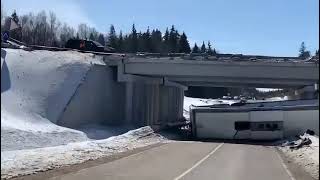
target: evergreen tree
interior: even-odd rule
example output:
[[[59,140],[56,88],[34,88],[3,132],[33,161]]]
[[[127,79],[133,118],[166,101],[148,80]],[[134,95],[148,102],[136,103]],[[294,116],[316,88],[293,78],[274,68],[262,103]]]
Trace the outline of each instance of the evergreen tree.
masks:
[[[315,55],[315,56],[319,57],[319,50],[316,50]]]
[[[125,35],[123,38],[123,52],[132,52],[130,50],[131,44],[129,35]]]
[[[210,41],[208,41],[208,47],[207,51],[209,55],[214,55],[211,45]]]
[[[175,36],[175,41],[174,52],[177,53],[179,52],[179,47],[180,49],[179,45],[179,41],[181,37],[181,36],[178,31],[178,30],[175,31],[175,35],[174,38]]]
[[[311,55],[310,56],[310,51],[307,51],[305,45],[304,41],[303,43],[302,41],[299,51],[299,57],[305,59],[310,57]]]
[[[89,39],[94,41],[95,39],[93,33],[90,33]]]
[[[124,41],[122,33],[122,31],[120,31],[118,41],[118,50],[119,52],[123,52],[124,50]]]
[[[201,53],[206,53],[206,48],[204,42],[204,40],[201,47]]]
[[[111,24],[110,29],[108,36],[108,42],[111,47],[116,49],[117,50],[118,50],[117,43],[118,39],[117,41],[117,37],[115,29],[113,25],[112,26]]]
[[[178,50],[178,43],[179,35],[177,31],[174,27],[174,26],[173,24],[170,30],[169,37],[169,52],[172,53],[176,53]]]
[[[199,48],[196,43],[195,44],[192,50],[192,53],[199,53]]]
[[[213,55],[216,55],[217,53],[216,49],[214,47],[213,51]]]
[[[144,51],[147,52],[152,52],[153,50],[152,44],[150,31],[149,26],[147,30],[144,34],[143,32],[143,41]]]
[[[191,51],[189,43],[187,39],[187,37],[185,33],[183,32],[180,38],[179,43],[179,52],[182,53],[190,53]]]
[[[137,51],[144,52],[151,52],[152,47],[151,46],[151,36],[150,32],[149,27],[148,27],[147,31],[143,33],[140,31],[138,34],[139,50]]]
[[[144,42],[143,37],[143,35],[141,31],[140,30],[138,34],[137,32],[138,45],[137,52],[145,52]]]
[[[95,28],[90,28],[89,26],[88,30],[89,34],[89,38],[90,40],[97,41],[98,39],[99,34]]]
[[[162,35],[161,30],[160,32],[157,28],[156,30],[153,30],[151,34],[151,38],[152,48],[151,52],[159,53],[162,52],[163,45],[162,44]]]
[[[99,34],[98,39],[97,41],[104,46],[105,46],[105,39],[103,34]]]
[[[129,44],[130,44],[129,48],[129,52],[134,52],[135,54],[138,50],[138,35],[135,28],[135,24],[133,24],[132,29],[132,31],[129,37]]]
[[[137,34],[138,44],[137,52],[143,52],[144,50],[143,49],[143,45],[142,34],[140,30]]]
[[[300,46],[299,53],[299,57],[302,57],[306,50],[305,44],[303,41]]]
[[[169,38],[169,32],[168,28],[167,28],[164,35],[163,40],[163,47],[162,52],[167,52],[165,53],[169,52],[170,45]]]

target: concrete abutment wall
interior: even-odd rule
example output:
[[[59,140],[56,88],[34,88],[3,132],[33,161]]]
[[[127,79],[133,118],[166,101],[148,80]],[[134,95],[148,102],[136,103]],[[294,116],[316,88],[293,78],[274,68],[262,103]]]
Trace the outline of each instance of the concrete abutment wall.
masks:
[[[82,82],[78,87],[71,98],[59,120],[58,123],[60,125],[72,128],[87,124],[119,124],[123,123],[125,118],[123,110],[125,106],[125,99],[124,95],[125,91],[125,84],[116,82],[113,77],[113,70],[110,68],[108,68],[104,65],[94,65],[87,73]]]
[[[164,126],[169,122],[175,122],[183,117],[183,105],[184,91],[182,88],[169,86],[165,86],[158,84],[149,84],[130,82],[118,82],[116,77],[115,68],[104,65],[94,65],[88,72],[82,83],[80,84],[64,110],[57,123],[60,125],[73,128],[88,124],[97,123],[111,125],[126,125],[142,126],[149,125],[155,128],[159,128]]]

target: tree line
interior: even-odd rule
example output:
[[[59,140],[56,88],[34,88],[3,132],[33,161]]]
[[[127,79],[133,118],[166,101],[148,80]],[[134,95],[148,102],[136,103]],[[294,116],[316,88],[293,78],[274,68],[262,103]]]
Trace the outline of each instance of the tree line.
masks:
[[[217,52],[212,47],[209,40],[207,46],[203,43],[201,49],[198,48],[196,43],[192,50],[190,47],[187,36],[185,32],[179,33],[173,24],[170,29],[168,27],[164,33],[163,33],[158,29],[149,30],[151,29],[147,28],[146,32],[137,31],[133,23],[131,31],[129,34],[123,35],[121,30],[118,35],[113,25],[111,25],[107,38],[110,46],[114,48],[119,52],[127,52],[131,53],[140,52],[163,53],[204,53],[213,54]]]
[[[105,34],[98,32],[95,28],[83,23],[78,25],[77,29],[74,28],[65,23],[61,23],[53,12],[46,13],[44,10],[36,14],[30,13],[24,15],[18,16],[15,10],[10,17],[5,17],[3,14],[3,7],[1,3],[1,21],[4,19],[5,24],[1,24],[1,31],[5,28],[6,25],[10,24],[10,18],[14,19],[21,28],[9,32],[11,37],[27,44],[57,47],[64,47],[65,43],[70,39],[87,39],[96,41],[105,46],[109,46],[114,48],[116,52],[129,53],[143,52],[160,53],[206,53],[210,55],[218,54],[217,53],[216,49],[212,47],[210,41],[206,42],[203,41],[200,47],[195,43],[191,49],[187,36],[185,32],[180,33],[173,24],[170,29],[168,27],[163,34],[159,29],[152,29],[147,28],[145,32],[137,31],[133,23],[130,33],[125,34],[120,30],[118,34],[112,24],[110,27],[109,32]],[[302,42],[299,51],[298,57],[305,59],[310,57],[311,53],[307,50],[304,42]],[[317,50],[314,56],[319,56]]]
[[[36,14],[31,13],[20,16],[14,11],[10,17],[4,17],[4,25],[1,25],[1,29],[9,29],[4,26],[10,26],[11,17],[21,27],[10,32],[10,37],[23,42],[27,44],[57,47],[64,47],[65,43],[70,39],[84,39],[96,41],[105,46],[109,46],[113,48],[118,52],[129,53],[143,52],[158,53],[202,53],[215,54],[216,52],[209,40],[207,43],[203,42],[200,49],[196,43],[193,48],[191,48],[187,36],[185,32],[180,33],[173,24],[170,29],[168,27],[163,34],[159,29],[151,29],[147,28],[144,32],[136,30],[135,24],[132,25],[131,32],[127,34],[125,34],[120,30],[118,34],[115,29],[114,25],[111,25],[108,33],[104,34],[99,32],[94,28],[83,23],[78,25],[77,29],[74,28],[65,23],[61,23],[53,12],[46,13],[44,10]]]
[[[299,53],[298,57],[303,58],[301,59],[306,59],[311,57],[312,56],[310,52],[311,51],[308,51],[304,42],[302,42],[299,49]],[[315,54],[314,56],[318,58],[319,58],[319,50],[317,50],[316,49]]]

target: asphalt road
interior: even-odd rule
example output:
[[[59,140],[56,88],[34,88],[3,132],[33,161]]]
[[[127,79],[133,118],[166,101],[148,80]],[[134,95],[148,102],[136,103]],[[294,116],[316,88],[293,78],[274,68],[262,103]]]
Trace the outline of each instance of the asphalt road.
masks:
[[[116,160],[111,162],[88,168],[72,173],[62,175],[51,178],[51,180],[133,180],[210,180],[271,180],[298,180],[292,174],[274,147],[255,145],[205,142],[173,142]],[[300,175],[299,179],[310,180],[309,176]]]

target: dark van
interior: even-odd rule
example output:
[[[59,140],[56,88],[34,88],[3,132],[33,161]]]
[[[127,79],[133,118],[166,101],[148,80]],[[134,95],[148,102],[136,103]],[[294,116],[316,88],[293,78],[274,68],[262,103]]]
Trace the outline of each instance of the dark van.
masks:
[[[65,49],[66,48],[76,49],[86,51],[103,52],[114,52],[114,49],[110,47],[105,47],[99,43],[95,41],[88,40],[74,39],[69,39],[65,45]]]

